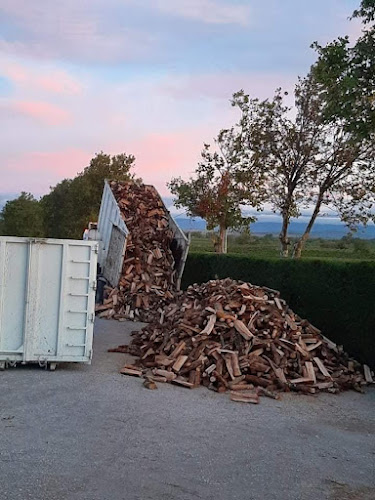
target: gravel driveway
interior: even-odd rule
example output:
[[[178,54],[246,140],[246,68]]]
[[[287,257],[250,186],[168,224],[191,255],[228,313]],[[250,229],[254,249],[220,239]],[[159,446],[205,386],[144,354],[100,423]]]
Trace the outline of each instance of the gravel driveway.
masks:
[[[107,353],[107,349],[129,341],[129,333],[139,324],[100,320],[95,324],[94,358],[91,366],[60,365],[54,373],[36,367],[19,367],[0,373],[0,475],[1,497],[5,500],[77,500],[169,500],[211,499],[216,500],[272,500],[375,499],[375,390],[370,388],[365,396],[354,392],[337,395],[322,394],[318,396],[286,395],[279,401],[262,398],[259,406],[230,402],[228,395],[220,395],[203,388],[192,390],[159,383],[156,391],[145,390],[140,379],[118,375],[127,355]]]

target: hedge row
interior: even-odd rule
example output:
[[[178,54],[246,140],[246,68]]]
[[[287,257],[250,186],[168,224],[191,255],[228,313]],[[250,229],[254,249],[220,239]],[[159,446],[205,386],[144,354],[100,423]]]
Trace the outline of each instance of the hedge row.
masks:
[[[181,286],[185,288],[192,283],[201,283],[211,279],[229,277],[280,290],[282,296],[294,311],[322,330],[325,335],[343,347],[354,357],[375,367],[375,262],[367,261],[339,261],[305,260],[298,261],[277,259],[258,259],[235,255],[224,255],[189,253]]]

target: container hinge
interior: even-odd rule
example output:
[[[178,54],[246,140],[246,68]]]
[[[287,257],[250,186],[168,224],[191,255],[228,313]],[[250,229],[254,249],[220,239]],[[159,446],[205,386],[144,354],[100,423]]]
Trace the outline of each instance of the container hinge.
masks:
[[[98,254],[99,249],[98,246],[99,245],[96,245],[92,247],[92,251],[97,254]]]
[[[92,288],[95,292],[97,289],[97,283],[95,279],[92,284]]]
[[[95,319],[95,314],[91,313],[89,315],[89,322],[90,320],[93,324]]]

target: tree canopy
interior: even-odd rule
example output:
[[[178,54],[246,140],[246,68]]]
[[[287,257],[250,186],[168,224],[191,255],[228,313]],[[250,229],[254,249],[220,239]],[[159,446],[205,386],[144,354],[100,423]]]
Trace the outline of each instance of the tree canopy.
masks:
[[[324,114],[326,121],[342,120],[345,129],[364,138],[374,137],[375,131],[375,28],[374,24],[375,12],[375,0],[362,0],[359,8],[355,10],[352,17],[362,21],[362,33],[354,44],[350,41],[349,36],[342,36],[323,47],[316,42],[312,45],[318,51],[318,59],[312,68],[315,78],[320,84],[320,90],[324,95],[325,105]]]
[[[8,236],[16,236],[43,237],[45,234],[44,229],[42,208],[37,200],[30,193],[22,192],[18,198],[8,201],[3,208],[0,215],[0,234]]]
[[[219,227],[219,239],[215,242],[218,253],[226,253],[226,232],[228,228],[237,229],[247,228],[254,218],[242,216],[241,205],[250,205],[259,209],[264,193],[262,188],[261,177],[259,171],[252,171],[247,158],[245,166],[242,151],[241,136],[235,128],[221,130],[215,142],[217,150],[213,150],[209,144],[205,144],[201,154],[202,158],[198,165],[194,176],[185,181],[180,178],[174,178],[168,185],[172,193],[177,196],[175,206],[179,208],[183,207],[187,209],[187,214],[191,216],[199,216],[205,220],[209,230]]]
[[[124,153],[112,156],[101,152],[91,159],[90,164],[73,179],[65,179],[52,188],[49,194],[45,195],[39,202],[32,195],[24,192],[15,200],[7,202],[0,215],[0,233],[6,235],[81,239],[83,232],[89,221],[97,221],[105,179],[114,179],[120,181],[134,179],[134,174],[130,171],[134,167],[135,157]]]
[[[350,228],[374,218],[372,207],[375,191],[374,142],[370,139],[359,136],[356,132],[349,129],[341,119],[327,121],[324,116],[326,101],[314,74],[310,73],[305,79],[300,79],[295,89],[295,104],[293,109],[285,105],[283,93],[278,89],[273,99],[261,101],[252,99],[242,91],[234,94],[232,104],[239,107],[243,113],[240,124],[246,145],[241,154],[250,155],[255,169],[263,170],[267,193],[267,200],[282,218],[282,226],[280,234],[281,254],[285,257],[289,255],[289,243],[288,230],[291,218],[300,216],[302,208],[312,208],[312,215],[304,233],[295,250],[295,256],[300,257],[304,242],[308,238],[314,223],[324,206],[334,208],[340,217]]]
[[[95,221],[98,217],[104,183],[104,179],[114,179],[120,181],[132,179],[134,175],[129,171],[134,167],[135,157],[124,153],[113,156],[101,152],[91,159],[90,164],[73,179],[65,179],[52,188],[50,193],[42,198],[41,203],[43,207],[46,234],[50,237],[63,238],[81,238],[83,232],[89,221]]]

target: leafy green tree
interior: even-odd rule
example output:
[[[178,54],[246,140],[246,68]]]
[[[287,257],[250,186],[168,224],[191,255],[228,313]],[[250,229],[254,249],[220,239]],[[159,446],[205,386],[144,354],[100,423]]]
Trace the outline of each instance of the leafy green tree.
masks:
[[[112,156],[101,152],[94,157],[86,168],[73,179],[65,179],[54,187],[48,195],[44,196],[41,202],[44,210],[45,224],[47,233],[50,237],[63,238],[81,238],[84,230],[89,221],[97,221],[105,179],[111,179],[122,181],[134,179],[134,175],[129,171],[134,167],[135,157],[124,153]]]
[[[362,20],[362,34],[355,43],[351,44],[348,36],[340,37],[323,47],[316,42],[312,45],[319,54],[318,61],[314,64],[312,69],[321,86],[321,91],[324,95],[325,103],[324,115],[326,120],[331,121],[342,120],[345,129],[362,137],[373,137],[375,130],[375,27],[374,23],[375,15],[375,0],[362,0],[359,9],[355,10],[352,17]]]
[[[252,99],[242,90],[233,95],[232,105],[239,107],[242,113],[240,124],[247,147],[243,149],[243,155],[252,157],[255,164],[255,168],[261,170],[266,179],[267,189],[267,199],[271,204],[275,212],[280,213],[282,220],[282,225],[279,237],[281,248],[281,256],[288,257],[291,243],[288,234],[291,217],[299,217],[301,208],[306,204],[307,186],[311,176],[311,163],[320,150],[321,134],[319,115],[319,108],[316,95],[313,90],[313,81],[310,77],[298,82],[295,91],[295,120],[291,116],[292,108],[288,107],[284,101],[287,94],[278,89],[273,98],[264,100]]]
[[[296,242],[293,255],[298,258],[317,218],[324,206],[334,207],[342,220],[352,229],[359,223],[365,223],[370,219],[374,219],[373,207],[375,191],[375,146],[373,140],[361,136],[347,128],[341,119],[326,121],[324,115],[326,102],[313,73],[296,84],[295,95],[294,118],[291,113],[292,109],[285,105],[282,93],[279,89],[272,100],[260,101],[256,99],[250,99],[242,90],[233,96],[233,104],[239,106],[242,112],[241,122],[242,136],[246,137],[247,147],[242,153],[251,156],[256,168],[263,169],[268,189],[267,199],[282,218],[282,227],[279,237],[281,245],[281,255],[287,257],[291,243],[288,233],[291,218],[300,216],[302,208],[312,207],[312,214],[301,238]]]
[[[177,178],[172,179],[168,185],[172,193],[176,195],[175,206],[179,208],[185,207],[189,216],[199,216],[205,220],[210,231],[219,226],[219,238],[214,242],[216,252],[221,253],[227,253],[227,232],[228,228],[241,229],[248,228],[250,222],[255,221],[254,217],[243,217],[240,205],[249,205],[259,209],[264,193],[262,186],[262,174],[258,175],[258,171],[251,170],[248,160],[244,161],[241,151],[243,146],[241,135],[232,127],[231,129],[222,130],[215,141],[217,150],[213,151],[210,145],[205,144],[201,155],[202,159],[199,163],[194,176],[187,181]]]
[[[79,234],[76,234],[76,226],[77,222],[76,215],[77,209],[76,209],[78,200],[75,199],[73,195],[74,188],[73,187],[74,180],[70,179],[65,179],[52,188],[49,194],[44,196],[41,200],[41,204],[43,208],[43,212],[45,225],[46,234],[52,238],[62,238],[79,237]]]
[[[0,227],[2,235],[13,236],[44,237],[43,212],[39,201],[34,198],[32,194],[24,192],[23,191],[19,197],[6,203],[0,214]]]

